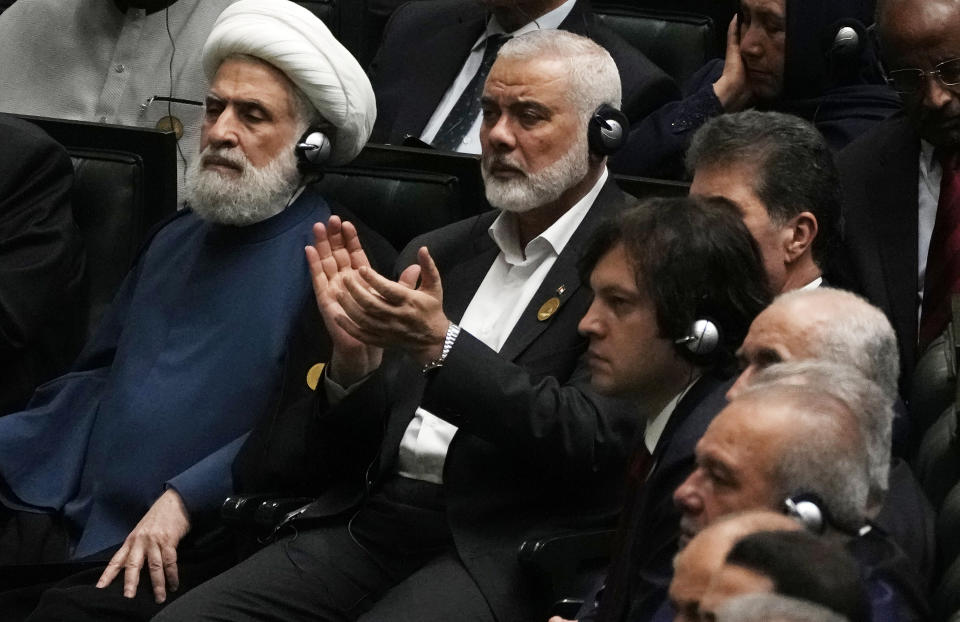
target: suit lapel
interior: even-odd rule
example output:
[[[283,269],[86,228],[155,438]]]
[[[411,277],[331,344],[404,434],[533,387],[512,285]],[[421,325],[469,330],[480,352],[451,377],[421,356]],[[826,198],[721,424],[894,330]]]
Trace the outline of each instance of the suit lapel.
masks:
[[[888,205],[894,207],[889,212],[877,215],[878,241],[889,305],[896,317],[897,324],[910,328],[910,334],[915,339],[917,318],[916,303],[917,299],[918,249],[917,233],[918,229],[919,139],[904,118],[897,127],[897,131],[889,135],[879,154],[879,163],[882,173],[878,176],[879,182],[870,189],[872,203],[877,206]]]
[[[578,264],[584,248],[593,232],[604,217],[613,213],[625,204],[624,195],[610,178],[601,190],[594,203],[548,273],[543,282],[520,317],[500,351],[501,356],[507,360],[515,360],[555,320],[566,303],[581,287]],[[538,317],[538,312],[542,305],[554,296],[560,300],[560,307],[549,318],[541,321]]]
[[[405,134],[420,135],[446,91],[458,75],[473,45],[485,28],[487,16],[486,11],[477,5],[468,2],[454,24],[440,29],[433,33],[425,33],[425,40],[420,44],[411,46],[411,64],[422,70],[409,72],[410,82],[407,97],[403,98],[394,123],[394,134]]]

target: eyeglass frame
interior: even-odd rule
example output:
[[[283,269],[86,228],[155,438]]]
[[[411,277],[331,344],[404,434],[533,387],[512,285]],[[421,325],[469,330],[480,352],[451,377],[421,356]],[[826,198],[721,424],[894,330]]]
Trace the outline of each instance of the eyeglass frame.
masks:
[[[948,88],[960,85],[960,79],[952,83],[945,81],[941,72],[941,68],[948,63],[960,63],[960,57],[945,60],[939,63],[931,70],[926,70],[919,68],[905,68],[886,71],[886,83],[898,93],[904,95],[913,95],[923,88],[924,81],[932,77],[936,79],[942,86]],[[918,72],[920,76],[920,81],[915,89],[907,91],[901,90],[896,87],[894,83],[894,79],[889,76],[898,72],[911,72],[916,76]],[[960,67],[958,67],[958,78],[960,78]]]

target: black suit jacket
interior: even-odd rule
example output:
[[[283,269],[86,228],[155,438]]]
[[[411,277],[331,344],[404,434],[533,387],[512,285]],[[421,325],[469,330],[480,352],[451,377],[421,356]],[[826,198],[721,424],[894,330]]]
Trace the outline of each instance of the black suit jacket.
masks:
[[[916,356],[918,299],[918,195],[920,138],[902,114],[883,122],[840,152],[838,159],[844,195],[843,212],[843,244],[830,279],[862,295],[885,312],[897,334],[901,364],[901,393],[909,387]]]
[[[85,255],[80,232],[75,223],[72,209],[73,167],[65,150],[35,125],[6,115],[0,115],[0,269],[0,370],[0,415],[20,410],[38,385],[64,372],[82,347],[86,326]]]
[[[593,298],[580,281],[577,264],[585,243],[603,216],[618,211],[627,199],[612,182],[606,185],[526,309],[498,354],[465,331],[461,333],[442,367],[424,377],[418,364],[399,352],[387,352],[383,364],[361,387],[335,406],[328,405],[324,391],[284,412],[272,431],[257,430],[248,443],[262,458],[246,465],[245,488],[321,493],[301,519],[341,517],[361,503],[365,494],[377,494],[379,482],[394,473],[399,442],[418,405],[460,427],[446,455],[443,484],[448,522],[459,555],[500,620],[534,620],[546,610],[517,564],[517,546],[526,539],[611,523],[616,515],[625,455],[638,421],[632,405],[593,393],[583,356],[587,340],[577,333],[577,325]],[[444,286],[444,309],[451,320],[458,322],[499,251],[486,230],[498,213],[490,212],[453,224],[414,240],[402,255],[397,268],[407,266],[419,246],[426,245],[437,263]],[[537,309],[562,286],[561,306],[546,322],[537,320]],[[297,433],[279,433],[286,425]]]
[[[456,78],[473,45],[486,27],[489,13],[479,2],[468,0],[432,0],[406,3],[394,12],[386,26],[381,44],[370,70],[378,107],[378,116],[370,141],[399,144],[407,134],[419,137],[446,91]],[[620,72],[622,87],[622,109],[632,122],[638,121],[667,102],[679,97],[678,87],[668,75],[618,35],[598,23],[587,0],[579,0],[559,28],[593,39],[610,53]]]
[[[580,617],[582,622],[598,621],[649,620],[666,596],[666,592],[673,574],[672,561],[678,549],[680,512],[673,502],[673,493],[695,468],[694,448],[712,420],[727,404],[725,394],[733,382],[708,375],[698,380],[677,405],[654,451],[655,465],[647,480],[639,489],[635,498],[627,500],[619,530],[617,552],[611,563],[598,608]]]

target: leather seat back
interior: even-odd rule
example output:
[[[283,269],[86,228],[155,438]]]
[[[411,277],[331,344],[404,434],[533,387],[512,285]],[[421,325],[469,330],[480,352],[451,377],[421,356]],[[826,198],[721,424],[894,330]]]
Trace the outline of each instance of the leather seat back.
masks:
[[[83,237],[86,248],[89,292],[88,336],[97,325],[139,252],[140,247],[153,227],[176,211],[176,170],[178,159],[174,134],[148,129],[23,116],[25,120],[35,123],[65,147],[74,162],[75,178],[72,198],[75,219]]]
[[[705,15],[623,6],[594,7],[600,22],[620,35],[628,42],[642,52],[681,85],[710,59],[717,56],[715,37],[715,28],[713,20]]]

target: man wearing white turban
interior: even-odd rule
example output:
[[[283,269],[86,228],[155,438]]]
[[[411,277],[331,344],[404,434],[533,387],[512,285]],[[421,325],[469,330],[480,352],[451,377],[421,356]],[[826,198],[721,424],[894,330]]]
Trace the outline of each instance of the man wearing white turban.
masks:
[[[39,388],[26,410],[0,419],[0,548],[0,559],[20,562],[77,559],[111,560],[97,585],[134,597],[143,567],[157,603],[178,587],[177,548],[191,527],[215,512],[232,489],[231,463],[253,424],[276,406],[287,350],[298,319],[310,308],[316,314],[303,247],[313,241],[312,224],[321,221],[334,236],[357,233],[343,209],[328,205],[309,182],[316,176],[308,158],[317,153],[335,163],[349,162],[364,145],[376,116],[372,89],[360,66],[311,12],[285,0],[240,0],[221,14],[204,49],[203,67],[211,82],[200,139],[201,150],[188,174],[189,206],[155,233],[72,372]],[[379,236],[361,230],[369,257],[382,269],[390,266],[395,253]],[[29,539],[10,535],[27,523],[50,545],[36,550]]]

